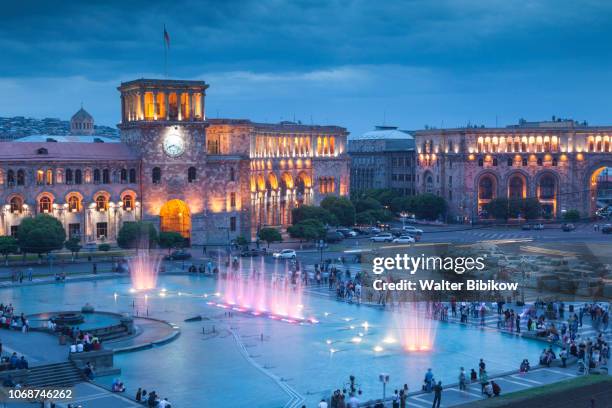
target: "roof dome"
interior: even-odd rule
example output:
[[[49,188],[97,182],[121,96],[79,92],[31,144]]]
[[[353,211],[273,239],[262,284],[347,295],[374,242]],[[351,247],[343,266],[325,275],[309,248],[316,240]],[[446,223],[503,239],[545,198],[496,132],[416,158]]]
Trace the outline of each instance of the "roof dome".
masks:
[[[94,120],[92,116],[86,111],[81,107],[72,117],[70,123],[71,134],[76,135],[90,135],[94,133]]]

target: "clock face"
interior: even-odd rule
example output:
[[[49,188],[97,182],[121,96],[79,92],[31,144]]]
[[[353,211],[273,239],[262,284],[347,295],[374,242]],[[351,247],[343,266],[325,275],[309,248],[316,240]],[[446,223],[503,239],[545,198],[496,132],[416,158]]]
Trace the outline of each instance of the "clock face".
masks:
[[[172,133],[164,137],[163,143],[163,147],[164,151],[168,156],[173,157],[177,157],[183,154],[185,149],[185,143],[183,139],[180,135]]]

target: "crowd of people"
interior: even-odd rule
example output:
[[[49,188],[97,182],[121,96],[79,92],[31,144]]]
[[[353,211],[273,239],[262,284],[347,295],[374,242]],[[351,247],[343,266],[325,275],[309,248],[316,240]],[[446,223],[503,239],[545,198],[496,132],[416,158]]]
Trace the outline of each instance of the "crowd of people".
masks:
[[[61,332],[61,333],[68,336],[73,340],[70,346],[70,353],[86,352],[100,350],[102,347],[102,343],[99,337],[93,335],[89,332],[83,331],[78,327],[72,327],[64,326],[55,328]]]

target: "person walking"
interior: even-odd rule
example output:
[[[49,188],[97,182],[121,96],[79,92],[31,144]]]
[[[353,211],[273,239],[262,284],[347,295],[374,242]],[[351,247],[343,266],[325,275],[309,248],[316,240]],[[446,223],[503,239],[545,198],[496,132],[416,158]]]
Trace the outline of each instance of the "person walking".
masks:
[[[440,408],[441,401],[442,387],[441,381],[439,381],[434,387],[434,398],[432,406],[432,408]]]
[[[467,389],[466,384],[466,375],[464,367],[461,367],[459,377],[459,389],[463,391],[464,391]]]

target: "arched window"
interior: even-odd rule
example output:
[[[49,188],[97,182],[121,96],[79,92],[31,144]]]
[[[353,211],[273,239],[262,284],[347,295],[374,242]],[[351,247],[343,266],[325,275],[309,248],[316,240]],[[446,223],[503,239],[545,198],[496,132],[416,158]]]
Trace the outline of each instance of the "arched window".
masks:
[[[189,167],[188,172],[188,181],[189,183],[193,183],[196,180],[197,172],[195,167]]]
[[[522,199],[524,196],[524,182],[522,177],[517,175],[518,176],[514,176],[510,179],[509,186],[509,199]]]
[[[21,186],[25,185],[25,171],[21,169],[17,171],[17,185],[21,185]]]
[[[134,205],[134,200],[132,195],[128,194],[124,195],[122,200],[123,202],[123,208],[128,211],[130,211],[133,209]]]
[[[133,184],[137,183],[136,182],[136,169],[133,168],[129,170],[129,182]]]
[[[126,169],[121,169],[120,174],[120,181],[123,185],[124,184],[128,182],[128,173]]]
[[[555,180],[553,176],[549,174],[543,175],[540,181],[539,192],[539,199],[553,199],[555,196]]]
[[[11,168],[7,173],[7,183],[9,186],[13,186],[15,183],[15,174],[13,170]]]
[[[101,180],[101,176],[100,171],[99,169],[94,169],[93,174],[93,180],[94,184],[99,184]]]
[[[492,179],[489,175],[481,179],[479,183],[478,194],[479,199],[488,200],[493,199],[494,191],[494,187],[493,189],[494,184]]]
[[[11,212],[14,213],[21,213],[23,210],[23,200],[19,197],[13,197],[10,201]]]
[[[36,171],[36,181],[37,185],[41,185],[44,184],[44,170],[40,169]]]
[[[70,169],[66,169],[65,172],[65,183],[68,184],[72,184],[73,182],[73,171]]]
[[[230,181],[235,181],[235,171],[233,167],[230,167]]]
[[[51,199],[47,196],[44,196],[40,198],[39,203],[39,213],[50,213],[52,209],[52,203]]]
[[[107,169],[103,169],[102,174],[102,183],[105,184],[109,184],[110,182],[110,171]]]
[[[50,169],[49,168],[46,172],[46,184],[48,185],[52,185],[53,183],[53,171]]]
[[[433,193],[433,178],[431,175],[427,175],[426,179],[425,180],[425,192],[428,193]]]
[[[76,169],[74,175],[74,183],[78,185],[82,184],[82,172],[80,169]]]
[[[96,209],[99,211],[106,211],[108,207],[108,202],[105,196],[101,194],[96,197]]]
[[[70,212],[76,212],[80,211],[80,200],[78,196],[74,195],[73,195],[68,198],[68,208]]]
[[[161,181],[161,169],[158,167],[154,167],[152,170],[152,183],[155,184],[159,184]]]

